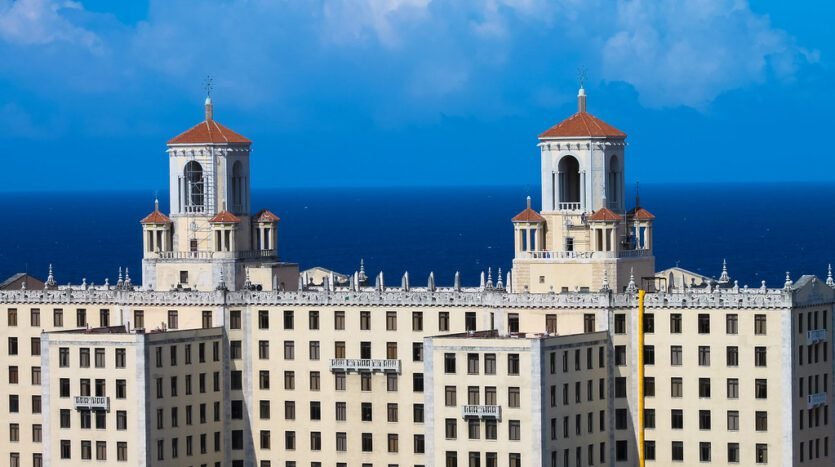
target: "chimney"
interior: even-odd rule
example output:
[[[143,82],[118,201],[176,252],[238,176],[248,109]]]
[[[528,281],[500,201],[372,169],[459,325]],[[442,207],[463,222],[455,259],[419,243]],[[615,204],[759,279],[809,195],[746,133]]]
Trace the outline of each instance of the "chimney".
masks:
[[[213,107],[211,99],[208,95],[205,101],[205,120],[208,122],[212,121],[213,117]]]
[[[585,91],[583,87],[580,87],[578,94],[578,113],[582,113],[586,112],[586,96]]]

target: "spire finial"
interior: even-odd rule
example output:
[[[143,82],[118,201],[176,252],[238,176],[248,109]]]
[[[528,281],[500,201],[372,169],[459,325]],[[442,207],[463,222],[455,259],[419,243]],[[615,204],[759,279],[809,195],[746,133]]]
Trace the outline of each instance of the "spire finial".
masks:
[[[718,283],[722,284],[729,283],[730,279],[727,268],[727,264],[725,259],[723,259],[722,270]]]
[[[828,270],[826,282],[826,285],[835,288],[835,281],[833,278],[832,270],[832,266],[830,263],[828,266]]]
[[[204,82],[204,86],[206,90],[205,109],[205,118],[207,122],[212,121],[213,117],[213,107],[211,97],[211,92],[213,88],[213,81],[211,76],[207,76]]]
[[[790,276],[790,274],[787,270],[786,275],[786,280],[784,286],[785,289],[791,289],[793,282]]]
[[[492,268],[488,267],[487,277],[486,286],[488,289],[492,289],[493,287],[492,274]]]
[[[47,281],[45,283],[45,288],[51,288],[55,286],[56,285],[53,273],[53,268],[51,263],[49,264]],[[830,269],[830,278],[831,276],[831,267]]]
[[[498,268],[498,274],[497,279],[496,288],[500,289],[504,289],[504,283],[502,277],[502,272],[501,268]]]
[[[154,205],[154,210],[155,212],[159,212],[159,200],[157,195],[155,192]]]
[[[578,97],[578,113],[582,113],[586,112],[586,96],[584,87],[584,83],[586,78],[586,71],[585,67],[579,67],[577,74],[579,84]]]
[[[531,197],[529,194],[526,199],[526,205],[529,210],[531,207]]]
[[[634,268],[630,268],[630,276],[629,281],[627,287],[627,292],[630,293],[634,293],[637,291],[637,287],[634,278]]]

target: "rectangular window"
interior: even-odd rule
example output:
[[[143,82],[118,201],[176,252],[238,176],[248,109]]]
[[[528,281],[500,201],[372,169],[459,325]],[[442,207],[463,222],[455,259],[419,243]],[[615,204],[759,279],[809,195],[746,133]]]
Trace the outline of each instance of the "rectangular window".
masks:
[[[626,334],[626,318],[625,314],[614,314],[614,334]]]
[[[480,365],[479,358],[479,354],[475,353],[467,353],[467,373],[470,375],[475,375],[479,374]]]
[[[678,377],[672,377],[671,380],[671,398],[679,398],[683,397],[683,385],[682,378]]]
[[[371,330],[371,316],[370,311],[360,311],[360,330]]]
[[[423,331],[423,312],[412,312],[412,331]]]
[[[397,311],[386,311],[386,331],[397,331]]]
[[[496,375],[496,353],[488,353],[484,355],[484,373],[487,375]]]
[[[727,381],[727,399],[739,399],[739,384],[738,379],[734,378],[728,378]]]
[[[738,314],[727,314],[726,317],[726,334],[733,335],[738,334]]]
[[[767,367],[767,348],[763,346],[756,346],[755,349],[755,367]]]
[[[264,330],[269,329],[269,310],[258,310],[258,328]]]
[[[615,353],[615,364],[618,366],[623,366],[627,365],[626,356],[626,345],[617,345],[614,347]]]
[[[738,367],[738,347],[734,346],[728,346],[726,349],[726,365],[729,367]]]
[[[211,328],[213,324],[212,313],[213,312],[209,310],[205,310],[203,311],[202,312],[202,328],[205,329]]]
[[[168,328],[171,329],[178,329],[178,312],[175,310],[170,310],[172,311],[168,311]]]
[[[338,310],[334,312],[334,330],[345,330],[345,312]]]
[[[699,398],[711,398],[711,385],[710,378],[699,378]]]
[[[755,399],[767,399],[767,379],[755,379]]]
[[[241,310],[230,310],[230,323],[229,325],[230,329],[241,329]]]
[[[682,333],[682,314],[675,313],[670,315],[670,334],[678,334]]]
[[[519,354],[514,353],[510,353],[508,356],[508,367],[507,371],[508,375],[519,375],[520,370],[519,365]]]
[[[754,318],[754,335],[766,335],[767,327],[766,315],[762,314],[756,314]]]
[[[294,312],[291,310],[285,310],[283,314],[283,328],[286,330],[294,330]]]
[[[310,312],[309,310],[309,329],[312,330],[318,330],[320,326],[319,321],[319,311],[315,310],[311,310]]]
[[[54,309],[53,312],[53,326],[56,327],[63,327],[63,310],[61,309]]]
[[[710,314],[698,314],[698,334],[710,334]]]
[[[445,332],[449,331],[449,312],[439,312],[439,332]]]
[[[710,346],[699,346],[698,351],[698,362],[699,366],[710,366]]]
[[[675,345],[671,347],[670,353],[671,357],[671,366],[682,366],[682,346]]]
[[[766,411],[755,411],[755,430],[763,432],[768,430],[768,419]]]

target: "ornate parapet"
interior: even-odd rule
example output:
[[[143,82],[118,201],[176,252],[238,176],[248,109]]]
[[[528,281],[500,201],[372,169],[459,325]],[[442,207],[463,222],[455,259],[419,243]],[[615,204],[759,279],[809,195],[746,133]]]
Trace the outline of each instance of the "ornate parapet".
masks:
[[[26,290],[0,291],[0,304],[88,305],[165,306],[353,306],[379,307],[400,306],[429,307],[531,308],[560,309],[636,308],[638,295],[629,293],[600,292],[584,293],[508,293],[504,290],[475,288],[438,288],[433,291],[426,288],[387,288],[383,291],[367,287],[354,291],[347,288],[334,290],[276,291],[158,291],[106,289],[102,288],[78,289],[64,287],[56,290]],[[647,308],[788,308],[792,306],[793,291],[784,289],[751,289],[729,288],[725,289],[688,289],[683,291],[648,293],[644,301]]]

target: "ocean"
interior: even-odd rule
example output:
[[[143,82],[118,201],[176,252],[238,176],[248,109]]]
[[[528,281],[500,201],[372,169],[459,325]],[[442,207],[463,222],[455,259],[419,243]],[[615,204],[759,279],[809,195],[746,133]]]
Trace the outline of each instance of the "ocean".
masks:
[[[432,270],[439,285],[451,284],[456,271],[460,271],[464,285],[477,285],[481,271],[510,269],[513,252],[511,218],[525,207],[525,197],[530,194],[538,207],[538,188],[505,187],[419,188],[360,188],[252,190],[253,209],[268,208],[280,217],[279,244],[281,259],[299,263],[302,269],[320,265],[344,273],[353,273],[363,257],[369,277],[383,270],[388,285],[399,285],[402,273],[408,269],[412,284],[423,284]],[[656,215],[654,245],[658,270],[675,265],[718,278],[723,259],[727,259],[730,275],[742,285],[759,286],[762,280],[775,287],[783,285],[787,270],[795,280],[802,274],[814,274],[825,279],[828,262],[835,262],[835,184],[641,184],[641,205]],[[142,250],[140,219],[153,209],[153,195],[149,192],[0,193],[0,206],[6,220],[0,230],[0,279],[24,270],[44,280],[52,262],[58,283],[103,283],[106,277],[115,282],[119,266],[129,268],[134,282],[139,282]],[[167,212],[167,196],[161,196],[161,208]]]

